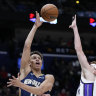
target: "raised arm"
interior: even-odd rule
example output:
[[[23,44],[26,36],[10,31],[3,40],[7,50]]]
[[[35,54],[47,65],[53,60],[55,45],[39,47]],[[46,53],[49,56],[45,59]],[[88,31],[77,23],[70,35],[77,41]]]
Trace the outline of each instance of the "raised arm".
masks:
[[[24,70],[25,72],[27,70],[30,57],[31,47],[31,46],[35,32],[36,32],[37,28],[41,26],[42,24],[42,22],[40,20],[39,14],[40,13],[36,12],[36,21],[28,35],[24,45],[22,56],[21,61],[21,66],[20,70],[22,73],[22,70],[24,74]],[[26,69],[25,69],[25,68],[26,68]]]
[[[8,86],[9,88],[9,86],[13,86],[18,87],[29,92],[37,95],[41,95],[48,91],[52,89],[54,83],[54,79],[53,75],[46,75],[45,79],[46,80],[42,82],[40,86],[36,87],[29,86],[24,84],[25,83],[19,82],[21,81],[13,76],[13,79],[9,79],[10,82],[7,82]],[[45,96],[46,96],[46,95],[45,94]]]
[[[76,14],[75,17],[72,19],[74,19],[72,23],[69,27],[70,28],[72,28],[74,33],[74,43],[76,52],[81,66],[82,70],[87,69],[92,72],[93,72],[93,70],[90,66],[84,53],[82,49],[82,47],[80,37],[78,31],[78,29],[76,23]]]

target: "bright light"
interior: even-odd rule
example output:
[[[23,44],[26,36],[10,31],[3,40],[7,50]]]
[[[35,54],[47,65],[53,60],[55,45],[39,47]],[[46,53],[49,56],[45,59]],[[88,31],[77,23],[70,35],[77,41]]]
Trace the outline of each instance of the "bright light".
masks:
[[[93,27],[96,27],[96,22],[92,23],[89,24]]]
[[[77,0],[76,3],[78,4],[81,3]]]
[[[30,13],[29,16],[30,20],[31,19],[35,16],[33,13]]]
[[[96,21],[92,18],[90,18],[90,23],[92,23]]]
[[[35,22],[36,20],[36,18],[33,18],[29,19],[30,21]]]
[[[96,27],[96,24],[95,19],[91,18],[89,19],[89,23],[92,27]]]

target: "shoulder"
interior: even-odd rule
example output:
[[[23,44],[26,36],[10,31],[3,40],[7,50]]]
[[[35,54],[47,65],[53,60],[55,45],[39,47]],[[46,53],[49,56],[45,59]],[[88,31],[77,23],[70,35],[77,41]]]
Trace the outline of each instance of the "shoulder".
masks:
[[[55,80],[54,76],[50,74],[46,74],[45,77],[45,79],[48,79]]]

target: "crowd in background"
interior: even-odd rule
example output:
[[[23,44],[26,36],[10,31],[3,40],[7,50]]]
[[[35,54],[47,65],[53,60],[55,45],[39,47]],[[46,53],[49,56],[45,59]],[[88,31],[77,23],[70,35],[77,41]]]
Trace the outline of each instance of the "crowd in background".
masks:
[[[36,9],[39,10],[41,8],[42,5],[46,4],[45,4],[50,2],[50,3],[54,3],[57,4],[57,1],[56,0],[46,0],[46,1],[45,0],[39,0],[39,1],[38,0],[32,0],[32,1],[31,0],[27,0],[27,1],[26,0],[0,0],[0,10],[4,10],[4,11],[13,11],[13,12],[28,12],[33,10],[33,11],[36,11]],[[39,5],[39,6],[36,6],[36,5]],[[40,6],[41,5],[41,6]]]
[[[15,20],[17,18],[15,18],[10,17],[9,12],[11,13],[11,12],[15,14],[21,12],[21,13],[26,12],[31,12],[40,11],[41,7],[45,4],[50,3],[54,3],[59,9],[59,13],[61,14],[65,14],[65,13],[73,15],[74,12],[74,14],[77,13],[73,11],[80,10],[85,12],[85,8],[87,12],[88,11],[96,11],[96,7],[94,2],[91,2],[92,0],[91,1],[86,3],[86,0],[83,0],[84,3],[81,4],[81,8],[79,3],[79,7],[77,7],[75,1],[73,0],[71,3],[71,0],[0,0],[0,9],[1,15],[0,37],[0,96],[19,96],[18,88],[12,87],[7,88],[7,83],[6,83],[11,76],[13,75],[17,76],[18,71],[19,72],[17,59],[20,57],[23,49],[24,43],[24,41],[19,41],[14,38],[15,37],[14,34],[15,34],[13,25],[15,25],[14,19]],[[53,88],[51,94],[53,96],[75,96],[77,87],[79,86],[80,75],[81,73],[80,65],[77,58],[69,58],[63,57],[65,58],[51,57],[44,57],[44,70],[41,71],[46,74],[48,73],[54,75],[55,79],[54,87]],[[48,51],[44,50],[40,50],[43,54],[44,52],[48,53],[51,53],[52,51],[50,47],[53,46],[54,48],[59,47],[73,49],[74,51],[74,38],[69,39],[71,40],[65,41],[62,37],[55,41],[51,39],[51,36],[45,36],[47,37],[40,39],[38,42],[35,38],[32,45],[32,47],[44,48],[48,49]],[[83,49],[89,49],[94,50],[91,52],[95,52],[92,54],[95,55],[96,53],[96,45],[95,38],[91,38],[88,42],[85,38],[86,37],[81,37],[81,38]],[[6,29],[9,23],[10,27],[11,26],[10,29],[13,27],[13,30],[11,30]],[[8,22],[7,18],[8,16],[12,19],[14,21],[9,20]],[[13,22],[14,23],[12,26],[9,22]],[[4,17],[2,17],[2,13],[5,13]],[[20,23],[19,20],[16,20],[18,24]],[[68,19],[65,21],[68,21],[69,17]],[[84,27],[83,25],[82,30]],[[5,26],[4,24],[5,21]],[[6,22],[7,19],[7,23]]]
[[[54,75],[55,79],[54,87],[53,88],[52,93],[51,91],[52,96],[75,96],[77,87],[78,87],[79,82],[80,78],[80,71],[81,71],[79,63],[77,59],[78,58],[65,58],[67,57],[62,58],[54,57],[49,57],[51,58],[46,57],[46,61],[44,58],[44,62],[45,66],[44,70],[41,71],[46,74],[49,73]],[[0,66],[0,96],[18,96],[18,88],[14,88],[14,87],[7,88],[6,83],[11,76],[13,75],[17,76],[17,74],[19,71],[19,70],[17,66],[17,59],[20,53],[18,52],[23,49],[24,43],[25,42],[19,42],[19,44],[16,40],[12,39],[6,40],[0,40],[0,57],[1,57],[3,53],[2,52],[4,51],[8,52],[7,56],[3,58],[4,57],[0,58],[2,59],[2,61],[0,60],[2,62]],[[36,42],[34,39],[33,45],[37,47],[40,44],[50,46],[52,43],[55,46],[59,45],[60,46],[70,48],[74,48],[74,44],[73,39],[67,42],[64,42],[62,37],[58,40],[59,42],[52,41],[50,37],[48,35],[43,42],[41,41]],[[90,42],[90,44],[84,43],[83,45],[88,47],[89,45],[92,48],[91,44],[95,46],[95,42],[93,41],[94,42]],[[3,63],[6,61],[6,64]]]

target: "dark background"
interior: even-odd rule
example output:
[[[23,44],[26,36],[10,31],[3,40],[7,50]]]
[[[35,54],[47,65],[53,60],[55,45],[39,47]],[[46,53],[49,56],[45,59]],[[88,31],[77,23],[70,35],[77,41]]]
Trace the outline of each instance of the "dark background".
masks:
[[[6,83],[11,76],[13,75],[17,76],[18,71],[19,73],[18,62],[18,58],[21,58],[22,50],[23,50],[24,42],[34,23],[29,21],[29,14],[32,13],[36,14],[35,13],[36,9],[40,14],[40,10],[44,4],[50,3],[54,4],[58,7],[59,11],[59,15],[57,19],[58,23],[57,24],[53,24],[43,23],[43,24],[37,31],[34,38],[32,45],[32,51],[37,50],[41,52],[44,56],[44,69],[41,71],[46,74],[53,74],[55,78],[55,81],[53,89],[51,93],[52,96],[75,96],[77,88],[79,85],[81,71],[79,62],[78,61],[74,47],[74,41],[73,33],[71,29],[69,29],[69,25],[71,24],[72,20],[72,16],[77,15],[77,24],[79,31],[83,48],[85,54],[88,59],[89,62],[96,59],[96,54],[95,56],[96,50],[96,27],[92,27],[89,23],[89,19],[92,18],[96,21],[96,1],[94,0],[88,0],[78,1],[81,3],[77,4],[76,5],[76,0],[0,0],[0,96],[18,96],[18,88],[11,87],[9,88],[6,87]]]

